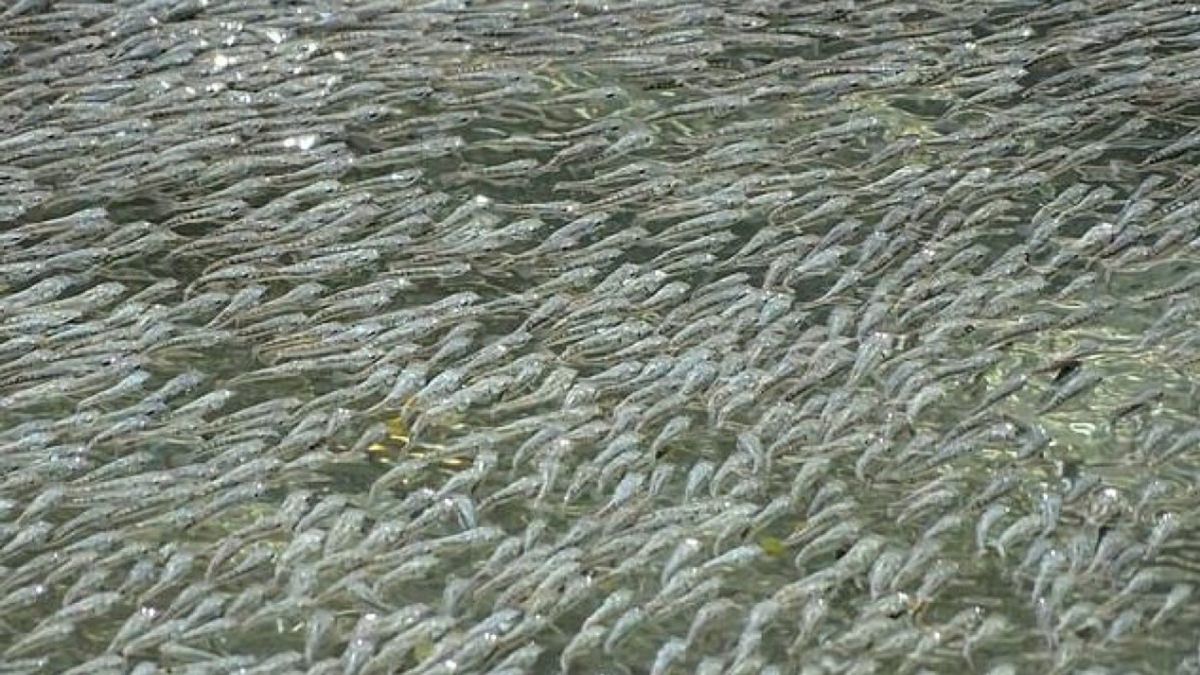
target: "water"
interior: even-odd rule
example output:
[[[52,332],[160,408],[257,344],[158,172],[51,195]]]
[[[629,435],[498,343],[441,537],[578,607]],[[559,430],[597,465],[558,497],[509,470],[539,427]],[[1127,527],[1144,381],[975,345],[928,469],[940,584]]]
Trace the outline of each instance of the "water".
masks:
[[[587,673],[1196,672],[1196,496],[1197,258],[1196,10],[1176,3],[463,3],[245,3],[187,0],[171,3],[12,3],[0,21],[0,647],[2,672],[559,672]]]

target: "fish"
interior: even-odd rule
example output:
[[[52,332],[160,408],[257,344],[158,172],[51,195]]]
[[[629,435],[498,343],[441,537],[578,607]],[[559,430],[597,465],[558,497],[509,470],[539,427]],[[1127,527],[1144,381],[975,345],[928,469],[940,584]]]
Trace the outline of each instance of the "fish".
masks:
[[[1191,646],[1159,635],[1186,619],[1190,585],[1176,573],[1192,514],[1178,501],[1198,445],[1186,405],[1193,390],[1196,233],[1195,18],[1175,5],[943,6],[748,3],[428,3],[278,8],[267,2],[21,3],[2,10],[0,109],[0,595],[14,670],[188,672],[496,672],[783,672],[941,670],[960,649],[969,669],[1076,670],[1095,646],[1122,665],[1152,642],[1164,668],[1194,666]],[[272,629],[288,639],[229,643],[230,638]],[[992,658],[998,646],[1028,644],[1022,659]],[[1133,457],[1115,483],[1105,456]],[[942,606],[954,594],[986,608]]]

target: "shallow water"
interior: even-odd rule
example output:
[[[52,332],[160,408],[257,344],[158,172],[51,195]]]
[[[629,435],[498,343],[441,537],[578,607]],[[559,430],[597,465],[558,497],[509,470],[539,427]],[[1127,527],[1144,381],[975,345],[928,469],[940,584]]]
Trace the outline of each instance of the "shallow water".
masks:
[[[1196,9],[1174,3],[454,3],[16,2],[0,20],[0,672],[560,672],[586,673],[1197,672],[1196,546],[1198,232]]]

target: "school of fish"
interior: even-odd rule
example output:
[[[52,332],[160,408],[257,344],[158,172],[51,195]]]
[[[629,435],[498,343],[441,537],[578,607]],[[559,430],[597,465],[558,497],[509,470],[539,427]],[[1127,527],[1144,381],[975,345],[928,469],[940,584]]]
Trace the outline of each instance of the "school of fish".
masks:
[[[1168,0],[817,0],[10,0],[0,5],[0,673],[457,674],[1200,673],[1200,202],[1200,5]]]

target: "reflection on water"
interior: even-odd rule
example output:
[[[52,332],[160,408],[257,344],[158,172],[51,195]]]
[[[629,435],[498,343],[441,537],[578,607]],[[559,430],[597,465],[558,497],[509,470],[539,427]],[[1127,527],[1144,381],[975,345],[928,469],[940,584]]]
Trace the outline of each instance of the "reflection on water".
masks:
[[[1195,526],[1198,249],[1196,11],[1178,3],[408,2],[252,3],[185,0],[161,3],[12,3],[0,19],[0,672],[535,673],[1197,672]]]

